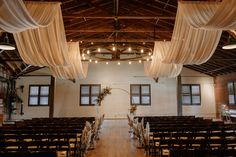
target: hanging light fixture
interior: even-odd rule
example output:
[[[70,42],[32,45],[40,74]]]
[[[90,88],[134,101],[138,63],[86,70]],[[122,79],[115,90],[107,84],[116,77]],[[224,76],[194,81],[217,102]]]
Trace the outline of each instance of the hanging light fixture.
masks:
[[[6,32],[6,36],[4,38],[4,42],[1,42],[0,45],[0,49],[5,50],[15,50],[15,46],[14,45],[9,43],[9,39],[7,34]]]
[[[132,50],[130,46],[128,49],[129,52]]]
[[[113,51],[116,51],[116,47],[114,45],[112,48]]]
[[[222,46],[222,49],[228,50],[229,49],[235,49],[236,47],[236,41],[230,36],[229,35],[227,43]]]

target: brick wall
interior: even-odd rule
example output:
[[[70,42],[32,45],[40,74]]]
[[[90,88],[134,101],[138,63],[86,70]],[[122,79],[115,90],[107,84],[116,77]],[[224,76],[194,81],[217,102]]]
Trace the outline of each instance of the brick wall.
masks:
[[[215,79],[215,92],[216,106],[218,110],[217,111],[217,116],[218,116],[221,114],[219,113],[221,104],[228,104],[228,94],[227,83],[230,81],[236,81],[236,71],[235,73],[231,73],[226,75],[217,76]],[[236,106],[234,107],[229,107],[231,108],[235,108]]]

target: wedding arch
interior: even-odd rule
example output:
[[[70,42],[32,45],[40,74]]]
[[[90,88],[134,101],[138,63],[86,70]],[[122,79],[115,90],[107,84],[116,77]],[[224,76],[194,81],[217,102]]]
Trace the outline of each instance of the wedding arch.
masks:
[[[97,99],[96,100],[96,106],[100,106],[102,102],[106,96],[111,94],[111,90],[119,90],[125,92],[130,98],[130,92],[125,89],[121,88],[117,88],[105,87],[100,94],[99,94]],[[130,105],[130,112],[134,112],[136,109],[136,105]],[[97,109],[97,113],[99,113],[98,111],[98,107]]]

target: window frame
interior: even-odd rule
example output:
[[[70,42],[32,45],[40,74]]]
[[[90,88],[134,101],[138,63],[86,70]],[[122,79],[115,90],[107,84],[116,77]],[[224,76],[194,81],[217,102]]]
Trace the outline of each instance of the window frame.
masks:
[[[28,106],[33,107],[49,106],[50,104],[50,99],[51,91],[50,84],[31,84],[29,85],[28,96]],[[49,89],[48,95],[41,95],[41,87],[48,87]],[[38,94],[36,95],[31,95],[30,92],[31,87],[38,87]],[[46,104],[40,104],[40,98],[43,97],[47,97],[48,99],[48,103]],[[38,101],[37,104],[30,104],[30,98],[32,97],[37,97]]]
[[[188,86],[190,90],[190,93],[183,93],[183,90],[181,90],[181,94],[182,98],[181,96],[182,101],[182,105],[191,106],[200,106],[201,104],[201,88],[200,84],[182,84],[181,89],[183,89],[183,86]],[[193,94],[192,91],[192,86],[198,86],[199,88],[199,94]],[[200,103],[193,103],[193,96],[199,96],[200,98]],[[183,96],[190,96],[190,103],[184,103],[183,100]]]
[[[151,106],[151,85],[149,84],[130,84],[130,105],[134,105],[147,106]],[[132,96],[138,96],[139,98],[139,102],[141,103],[137,104],[133,104],[132,101]],[[139,86],[139,94],[136,94],[132,93],[132,87],[134,86]],[[142,93],[142,86],[148,86],[149,88],[149,94]],[[149,103],[143,103],[142,101],[142,97],[144,96],[149,96]]]
[[[93,96],[98,96],[101,92],[101,84],[80,84],[80,103],[79,101],[81,107],[82,106],[94,106],[97,104],[92,104],[92,102],[91,101]],[[89,98],[89,104],[82,104],[81,101],[82,96],[88,96]],[[81,90],[83,86],[89,86],[89,94],[82,94]],[[92,87],[94,86],[98,86],[99,88],[99,93],[97,94],[92,94]]]
[[[227,84],[227,91],[228,101],[228,105],[232,107],[236,107],[236,81],[228,81]],[[234,103],[232,103],[234,104],[230,103],[229,98],[230,92],[229,93],[229,88],[228,84],[231,83],[233,84],[233,91],[234,99]]]

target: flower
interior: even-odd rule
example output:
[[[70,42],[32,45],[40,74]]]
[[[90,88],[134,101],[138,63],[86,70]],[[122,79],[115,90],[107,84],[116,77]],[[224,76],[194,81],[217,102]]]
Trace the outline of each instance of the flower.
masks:
[[[130,109],[130,113],[134,113],[137,109],[136,105],[131,105]]]
[[[108,96],[106,95],[111,94],[111,88],[109,87],[107,87],[103,89],[101,93],[99,93],[98,97],[95,101],[97,102],[97,105],[101,105],[102,100],[106,97],[104,96]]]

